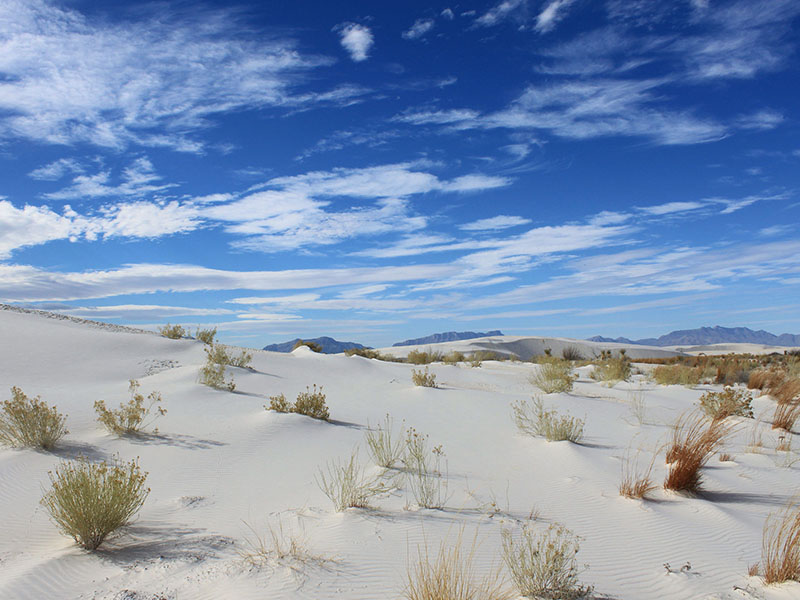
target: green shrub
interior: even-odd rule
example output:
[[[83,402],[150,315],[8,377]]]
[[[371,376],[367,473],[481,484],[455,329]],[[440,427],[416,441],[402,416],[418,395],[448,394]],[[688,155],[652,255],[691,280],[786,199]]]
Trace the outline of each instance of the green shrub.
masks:
[[[11,387],[12,398],[3,402],[0,414],[0,443],[10,446],[25,447],[36,447],[46,450],[51,450],[61,438],[68,433],[65,425],[66,417],[59,413],[56,406],[50,407],[37,396],[30,400],[18,387]]]
[[[94,403],[95,410],[98,414],[98,419],[110,432],[122,435],[140,432],[144,428],[160,416],[164,415],[168,411],[157,405],[162,401],[161,394],[155,391],[151,392],[147,397],[149,404],[145,405],[145,397],[137,391],[140,385],[136,380],[131,379],[128,384],[131,397],[127,404],[121,404],[118,410],[109,410],[103,400],[99,400]],[[150,414],[154,406],[156,410],[152,419],[145,424],[145,420]]]
[[[169,323],[165,325],[158,328],[158,331],[161,335],[170,339],[180,339],[187,336],[188,332],[180,325],[176,325],[172,326]]]
[[[512,405],[513,418],[519,430],[525,434],[544,437],[549,441],[569,441],[575,443],[582,441],[585,421],[568,415],[559,415],[555,409],[545,410],[541,398],[533,397],[532,402],[524,401],[518,401]]]
[[[305,346],[312,350],[313,352],[317,353],[321,353],[323,349],[319,343],[311,341],[305,341],[301,339],[297,339],[299,340],[293,345],[292,351],[300,347]]]
[[[97,549],[110,534],[127,524],[140,509],[150,491],[144,485],[147,473],[142,473],[136,461],[128,463],[115,461],[110,464],[105,462],[95,463],[82,460],[75,462],[62,462],[55,471],[49,473],[52,487],[40,501],[60,530],[85,548],[91,550]]]
[[[593,591],[593,587],[581,585],[579,579],[580,571],[577,565],[576,556],[580,548],[579,540],[563,525],[552,524],[546,532],[537,535],[528,527],[523,527],[520,537],[516,541],[509,530],[502,531],[503,557],[513,580],[521,595],[527,598],[558,600],[567,600],[588,597]]]
[[[202,329],[198,328],[194,337],[205,344],[212,345],[214,344],[215,337],[217,333],[217,328]]]
[[[753,418],[753,412],[751,404],[752,400],[751,393],[744,389],[737,389],[730,387],[726,387],[720,392],[707,392],[702,395],[699,400],[701,409],[710,417],[716,420],[720,420],[732,415]]]
[[[574,380],[571,374],[571,366],[569,362],[557,359],[550,359],[541,364],[536,372],[532,373],[529,378],[530,383],[531,383],[546,393],[568,392],[572,390]]]
[[[653,378],[659,385],[676,385],[693,386],[699,384],[703,375],[702,368],[698,367],[694,368],[677,364],[675,365],[665,365],[656,367],[653,372]]]
[[[330,419],[330,414],[326,402],[326,396],[321,385],[318,390],[316,384],[313,384],[313,389],[306,387],[306,391],[299,393],[295,402],[292,412],[302,414],[317,419],[326,421]]]
[[[424,371],[420,370],[412,369],[412,381],[416,387],[417,386],[435,388],[437,387],[436,380],[436,374],[430,373],[427,365]]]

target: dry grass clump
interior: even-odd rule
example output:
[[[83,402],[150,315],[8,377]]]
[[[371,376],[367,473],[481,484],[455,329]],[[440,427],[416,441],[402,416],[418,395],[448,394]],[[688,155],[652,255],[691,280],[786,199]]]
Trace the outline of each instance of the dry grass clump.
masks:
[[[319,343],[311,341],[305,341],[299,338],[294,345],[292,351],[298,348],[303,346],[307,347],[311,350],[316,353],[322,353],[323,348]]]
[[[51,407],[38,396],[32,399],[28,398],[21,390],[15,386],[11,388],[12,399],[3,401],[0,416],[0,443],[14,447],[35,447],[50,451],[62,437],[68,433],[65,425],[66,417],[59,413],[56,406]]]
[[[717,366],[715,382],[719,384],[732,385],[739,383],[747,384],[749,380],[752,367],[752,361],[744,357],[735,356],[731,357],[724,357]]]
[[[428,367],[426,366],[424,371],[420,370],[412,369],[412,381],[416,387],[417,386],[435,388],[437,387],[436,380],[436,374],[430,373]]]
[[[499,569],[494,569],[482,576],[477,575],[473,563],[477,544],[475,539],[469,551],[463,548],[462,537],[460,533],[455,544],[451,546],[442,543],[436,556],[432,557],[426,545],[418,549],[416,562],[408,567],[407,580],[403,595],[406,600],[511,600],[516,596],[505,588]]]
[[[297,413],[317,419],[326,421],[330,420],[330,415],[329,410],[326,404],[326,396],[323,391],[323,387],[313,384],[312,388],[306,387],[306,391],[299,393],[294,403],[289,403],[286,399],[284,394],[269,397],[271,403],[264,409],[285,413]]]
[[[787,378],[773,388],[770,388],[770,394],[776,399],[779,404],[783,404],[800,401],[800,378]]]
[[[572,390],[574,381],[571,371],[571,365],[567,360],[550,359],[543,362],[539,365],[538,370],[531,374],[528,379],[530,383],[542,390],[545,394],[563,392],[568,392]]]
[[[725,440],[733,431],[733,425],[726,424],[725,420],[709,420],[701,413],[695,412],[682,415],[673,427],[672,439],[666,454],[666,462],[670,465],[668,474],[664,483],[664,488],[676,491],[696,492],[700,489],[701,479],[700,470],[714,453],[721,447]]]
[[[581,361],[585,359],[585,358],[581,351],[577,347],[573,346],[567,346],[562,349],[561,355],[563,359],[569,361]]]
[[[137,391],[141,384],[132,378],[129,382],[129,391],[132,398],[125,404],[121,404],[119,409],[109,410],[103,400],[98,400],[93,404],[99,420],[110,432],[120,435],[133,434],[141,431],[159,417],[165,415],[167,410],[158,405],[162,400],[161,393],[154,391],[147,396],[149,403],[145,405],[145,396]],[[154,407],[155,411],[150,420],[146,421]]]
[[[411,350],[406,357],[406,362],[417,365],[424,365],[436,362],[441,362],[443,358],[442,352],[429,350],[427,351]]]
[[[358,462],[357,450],[354,450],[347,462],[343,463],[339,461],[327,463],[326,471],[320,469],[316,478],[318,486],[333,503],[336,511],[341,512],[351,507],[358,508],[369,508],[369,499],[388,490],[381,481],[379,476],[368,476]]]
[[[231,354],[223,344],[209,344],[205,349],[208,361],[218,365],[239,367],[240,368],[251,368],[252,354],[243,349],[238,355]]]
[[[199,326],[196,331],[195,338],[205,344],[212,345],[214,344],[215,337],[217,333],[217,328],[200,329]]]
[[[783,369],[768,368],[766,369],[758,369],[751,372],[746,386],[750,389],[755,389],[764,391],[768,391],[783,382],[786,377],[786,373]]]
[[[460,362],[465,362],[466,358],[463,352],[453,350],[444,356],[442,360],[445,364],[454,365],[458,364]]]
[[[693,386],[699,384],[702,377],[702,370],[699,366],[694,368],[675,364],[677,365],[663,365],[655,368],[652,375],[655,382],[661,385],[676,385]]]
[[[800,401],[793,401],[795,402],[778,404],[775,410],[772,427],[774,429],[783,429],[790,432],[793,430],[796,422],[800,416]]]
[[[188,331],[180,325],[170,325],[169,323],[165,325],[158,328],[158,331],[161,335],[170,339],[180,339],[184,337],[188,336]]]
[[[443,508],[448,498],[448,479],[442,472],[442,461],[445,456],[441,444],[429,450],[428,445],[428,436],[420,434],[412,427],[407,430],[403,462],[406,468],[410,489],[417,505],[422,508],[437,509]]]
[[[277,525],[267,524],[268,535],[259,534],[254,527],[246,523],[245,524],[253,536],[244,538],[244,548],[239,549],[238,553],[245,562],[253,566],[284,565],[290,568],[297,570],[308,564],[322,565],[333,560],[325,556],[312,553],[309,549],[305,536],[294,531],[286,532],[282,521],[278,520]]]
[[[113,461],[110,465],[106,462],[90,463],[83,459],[76,462],[62,462],[54,471],[49,473],[52,487],[42,498],[41,503],[62,532],[71,537],[85,549],[96,550],[110,534],[127,524],[142,506],[150,490],[144,485],[147,474],[141,471],[136,461],[126,462]]]
[[[629,451],[623,459],[621,470],[621,479],[619,487],[619,492],[621,496],[633,499],[644,499],[648,493],[657,488],[652,479],[652,471],[654,464],[655,456],[653,456],[649,464],[645,469],[639,462],[639,454],[632,458]]]
[[[626,381],[630,378],[632,371],[630,360],[625,355],[624,351],[620,349],[620,355],[616,357],[611,356],[610,352],[604,351],[601,355],[600,360],[596,363],[591,375],[593,379],[611,384],[621,381]]]
[[[581,571],[577,565],[576,556],[580,548],[579,540],[571,531],[559,524],[552,524],[545,533],[537,534],[529,527],[523,527],[521,534],[516,541],[509,530],[502,531],[503,556],[505,563],[520,594],[527,598],[562,600],[585,598],[593,592],[593,587],[581,585],[579,578]]]
[[[405,451],[406,445],[402,437],[394,435],[392,418],[387,414],[382,425],[380,425],[375,429],[368,429],[365,435],[368,451],[371,457],[378,466],[389,469],[393,468],[396,463],[400,461]]]
[[[761,563],[751,568],[750,573],[755,574],[762,570],[765,583],[770,584],[794,580],[800,582],[800,505],[795,498],[782,510],[769,515],[764,525],[762,540]]]
[[[535,397],[530,401],[522,400],[512,404],[513,420],[521,432],[529,435],[545,437],[548,441],[569,441],[573,443],[579,443],[583,437],[585,421],[568,415],[559,415],[555,409],[546,410],[540,397]]]
[[[344,351],[345,355],[349,357],[355,355],[370,359],[375,359],[388,362],[402,362],[404,361],[389,354],[383,354],[376,350],[369,348],[351,348]]]
[[[703,394],[699,400],[700,406],[707,416],[715,420],[725,419],[729,416],[740,416],[749,418],[753,418],[752,401],[752,395],[746,390],[729,387],[725,387],[723,391],[717,392],[710,391]]]

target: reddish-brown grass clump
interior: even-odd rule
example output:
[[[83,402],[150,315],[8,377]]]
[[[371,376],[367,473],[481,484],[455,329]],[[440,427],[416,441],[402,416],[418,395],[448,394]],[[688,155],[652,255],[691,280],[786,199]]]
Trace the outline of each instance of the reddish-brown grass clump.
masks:
[[[775,429],[783,429],[790,432],[793,430],[795,423],[800,417],[800,400],[788,403],[778,404],[775,411],[772,428]]]
[[[800,580],[800,506],[795,498],[783,510],[769,515],[764,525],[762,541],[762,548],[760,568],[766,584],[779,583],[792,580]]]
[[[714,452],[720,448],[728,436],[732,433],[734,426],[723,420],[710,420],[698,412],[683,414],[674,425],[671,443],[667,451],[666,460],[670,468],[663,487],[668,490],[694,492],[699,491],[701,480],[700,469],[705,465]]]

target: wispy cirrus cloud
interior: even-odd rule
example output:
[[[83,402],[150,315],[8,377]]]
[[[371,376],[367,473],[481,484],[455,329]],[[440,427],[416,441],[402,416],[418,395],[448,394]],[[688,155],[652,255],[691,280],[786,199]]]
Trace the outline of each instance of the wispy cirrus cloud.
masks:
[[[120,184],[109,185],[112,179],[110,170],[104,170],[92,175],[85,174],[83,169],[73,179],[71,185],[58,191],[45,193],[44,197],[53,200],[91,199],[104,197],[135,196],[143,197],[154,192],[165,190],[175,186],[175,184],[159,183],[163,177],[157,174],[151,161],[146,157],[139,157],[123,170]],[[52,169],[52,164],[45,167],[45,169]]]
[[[576,0],[551,0],[542,10],[538,15],[536,19],[535,29],[541,33],[546,33],[552,31],[556,26],[558,22],[564,18],[567,10]]]
[[[410,28],[402,33],[402,37],[405,39],[412,40],[420,39],[433,29],[435,22],[433,19],[417,19]]]

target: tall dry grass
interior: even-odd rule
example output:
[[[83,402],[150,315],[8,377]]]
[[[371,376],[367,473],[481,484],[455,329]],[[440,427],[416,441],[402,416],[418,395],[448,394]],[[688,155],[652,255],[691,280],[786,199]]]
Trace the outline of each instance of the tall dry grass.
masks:
[[[723,420],[710,420],[698,412],[683,414],[673,427],[672,438],[666,454],[666,460],[669,465],[669,470],[663,488],[675,491],[698,492],[701,484],[701,469],[732,433],[735,426]]]
[[[763,529],[761,558],[760,569],[767,584],[779,583],[792,580],[800,580],[800,505],[795,498],[781,510],[768,516]]]

